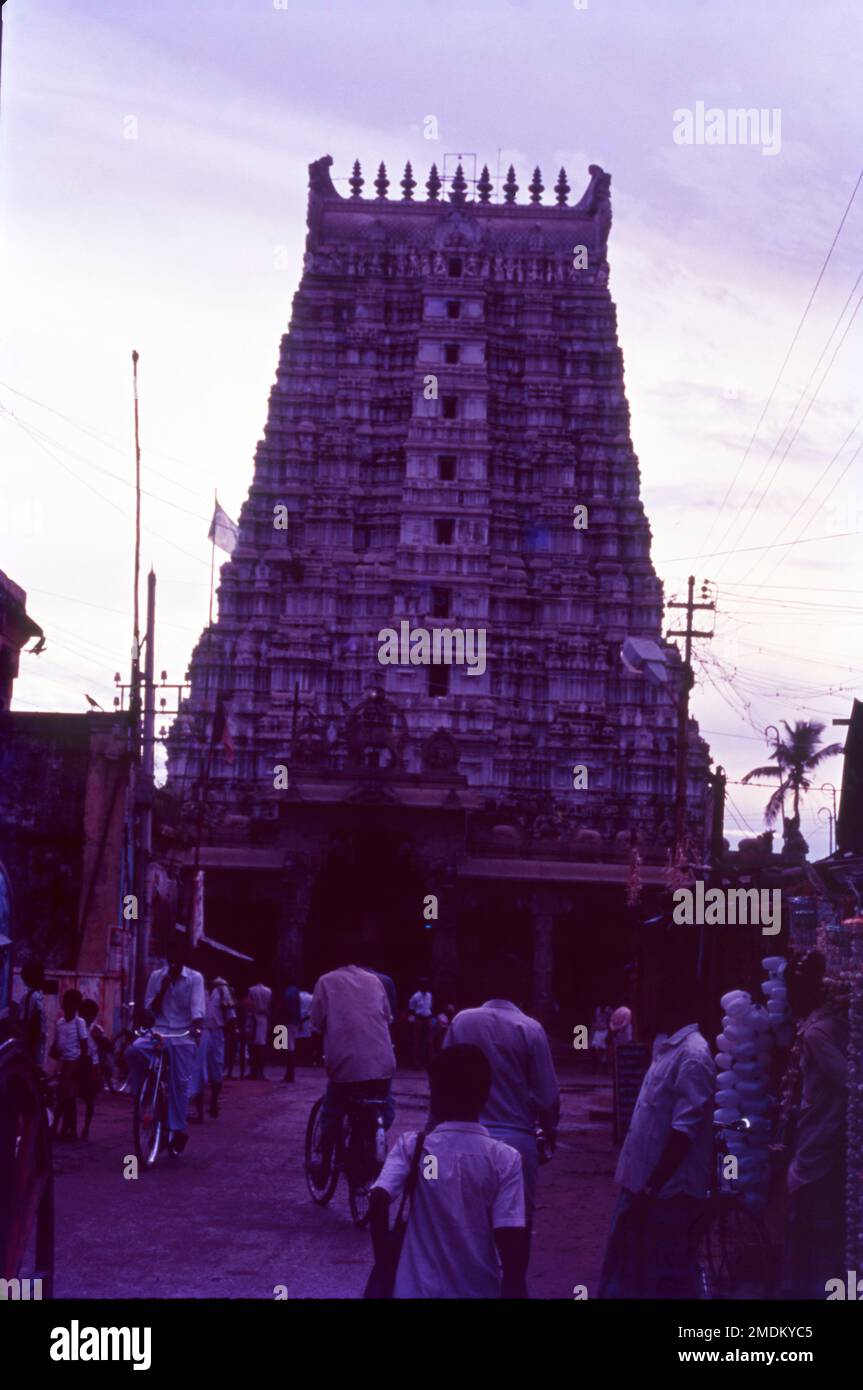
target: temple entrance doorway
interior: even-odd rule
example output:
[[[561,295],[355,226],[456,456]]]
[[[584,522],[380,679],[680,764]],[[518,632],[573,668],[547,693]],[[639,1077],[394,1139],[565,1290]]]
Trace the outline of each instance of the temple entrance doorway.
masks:
[[[418,976],[432,974],[432,940],[422,916],[424,886],[411,843],[389,827],[372,825],[335,836],[314,885],[308,918],[304,932],[304,975],[310,985],[324,972],[351,961],[366,964],[393,977],[401,1002],[415,989]]]
[[[578,885],[576,902],[569,913],[555,919],[553,993],[555,1003],[555,1030],[562,1037],[571,1038],[573,1026],[580,1025],[590,1027],[596,1005],[608,1005],[613,1009],[623,1004],[633,1006],[634,968],[636,953],[634,913],[626,906],[623,887],[616,885]]]
[[[526,901],[520,898],[511,885],[488,882],[478,891],[470,893],[464,905],[459,904],[457,933],[458,969],[457,992],[459,997],[452,1001],[460,1008],[477,1006],[488,998],[485,978],[490,962],[502,955],[514,955],[524,963],[525,1005],[529,1007],[532,987],[533,921]]]

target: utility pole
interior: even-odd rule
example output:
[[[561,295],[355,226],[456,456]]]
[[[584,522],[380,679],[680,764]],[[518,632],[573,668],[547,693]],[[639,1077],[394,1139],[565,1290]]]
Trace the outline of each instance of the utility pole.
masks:
[[[689,697],[694,681],[691,664],[692,638],[712,638],[713,633],[692,628],[695,611],[715,611],[715,603],[711,601],[694,602],[695,578],[689,575],[686,603],[669,602],[667,608],[686,610],[686,626],[684,630],[668,630],[666,638],[684,637],[683,681],[678,703],[674,832],[674,863],[678,861],[683,845],[685,833],[688,760],[688,741]],[[708,593],[705,580],[702,586],[702,599]]]
[[[132,850],[131,874],[133,892],[137,905],[132,943],[130,978],[133,1002],[139,1008],[143,1000],[144,975],[146,964],[142,936],[146,894],[144,855],[142,851],[142,818],[139,800],[142,783],[141,770],[141,694],[139,592],[141,524],[141,463],[138,391],[138,351],[132,350],[136,498],[133,573],[133,635],[129,692],[129,729],[131,764],[131,781],[127,803],[129,820],[129,840]],[[151,647],[148,641],[147,662],[151,661]]]
[[[136,859],[136,879],[140,890],[135,963],[134,996],[136,1001],[143,1001],[150,944],[150,905],[147,892],[147,872],[152,856],[153,805],[155,757],[155,695],[154,668],[156,577],[151,566],[147,583],[147,616],[144,681],[142,753],[140,767],[135,769],[135,792],[134,799],[138,831]]]

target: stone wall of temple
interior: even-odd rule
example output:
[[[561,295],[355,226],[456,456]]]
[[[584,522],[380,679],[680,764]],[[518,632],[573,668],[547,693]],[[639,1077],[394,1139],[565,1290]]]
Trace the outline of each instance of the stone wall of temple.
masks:
[[[496,203],[486,171],[471,188],[459,170],[444,197],[434,168],[421,201],[409,165],[396,198],[382,166],[369,197],[357,164],[347,198],[331,183],[328,157],[310,166],[309,229],[303,274],[285,336],[235,552],[221,569],[217,620],[202,634],[191,661],[191,693],[169,739],[169,789],[190,797],[199,783],[218,696],[226,700],[237,752],[231,763],[219,749],[210,760],[209,796],[247,811],[274,795],[274,766],[338,776],[355,767],[411,775],[443,766],[466,778],[465,805],[493,809],[528,798],[577,829],[639,834],[656,849],[671,840],[676,711],[682,668],[676,648],[663,642],[663,593],[653,568],[609,285],[610,177],[592,165],[587,191],[573,206],[563,170],[552,203],[543,203],[539,170],[520,204],[512,171]],[[485,660],[468,664],[380,664],[381,632],[408,630],[484,632]],[[690,722],[689,830],[696,841],[703,835],[708,753]],[[660,687],[628,669],[620,655],[625,638],[650,639],[665,651],[669,680]]]

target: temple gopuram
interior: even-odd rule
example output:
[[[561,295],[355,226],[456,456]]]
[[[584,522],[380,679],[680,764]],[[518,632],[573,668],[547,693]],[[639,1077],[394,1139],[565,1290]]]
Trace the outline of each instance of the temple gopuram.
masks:
[[[584,195],[572,202],[564,169],[547,199],[538,168],[520,200],[514,170],[495,188],[486,169],[469,181],[462,165],[444,182],[433,165],[421,198],[410,164],[394,190],[383,165],[368,189],[358,162],[342,196],[326,156],[310,165],[307,248],[234,551],[220,571],[217,618],[203,633],[190,660],[190,691],[169,738],[169,777],[160,808],[157,849],[166,865],[204,871],[207,932],[271,967],[276,961],[309,983],[347,941],[406,988],[428,973],[438,998],[468,999],[490,954],[513,949],[525,960],[534,1012],[548,1020],[590,1008],[583,976],[612,1003],[629,959],[639,895],[665,887],[674,832],[676,725],[684,673],[677,648],[663,639],[664,594],[651,559],[609,281],[610,175],[593,165]],[[686,830],[689,858],[701,863],[709,830],[709,753],[694,721],[688,722]],[[231,747],[212,740],[217,706],[227,714]]]

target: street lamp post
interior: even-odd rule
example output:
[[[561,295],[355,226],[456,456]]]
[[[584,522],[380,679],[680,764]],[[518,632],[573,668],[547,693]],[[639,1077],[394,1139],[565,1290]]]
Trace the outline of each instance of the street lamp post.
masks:
[[[820,790],[823,792],[830,791],[832,800],[832,811],[827,807],[821,807],[817,813],[820,819],[822,811],[826,811],[829,818],[829,852],[831,856],[834,850],[835,834],[835,829],[837,817],[837,790],[833,784],[828,782],[821,785]]]

